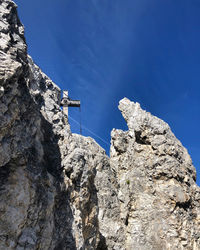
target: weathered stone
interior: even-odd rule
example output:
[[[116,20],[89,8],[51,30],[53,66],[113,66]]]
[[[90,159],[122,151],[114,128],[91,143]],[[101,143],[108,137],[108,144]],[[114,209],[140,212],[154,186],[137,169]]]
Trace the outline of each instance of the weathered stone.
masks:
[[[147,249],[200,249],[200,191],[195,182],[196,174],[190,158],[187,151],[175,137],[166,123],[141,109],[139,104],[131,102],[127,99],[120,101],[119,107],[129,127],[128,132],[114,129],[111,134],[112,139],[109,159],[105,152],[93,139],[71,133],[70,128],[60,108],[60,88],[49,79],[32,60],[27,54],[23,27],[18,18],[15,4],[10,0],[0,0],[0,153],[0,249],[40,249],[44,250],[77,249],[95,249],[99,250],[108,249],[118,250]]]
[[[126,238],[124,242],[126,249],[184,249],[200,249],[200,238],[193,236],[198,234],[200,227],[199,223],[196,219],[200,213],[200,203],[195,197],[194,193],[199,193],[199,187],[195,184],[196,174],[190,158],[187,151],[175,137],[166,123],[142,109],[138,103],[134,103],[125,98],[120,101],[119,108],[128,125],[129,130],[126,133],[119,130],[112,130],[111,160],[111,167],[116,170],[117,178],[119,185],[119,196],[121,211],[121,218],[126,218],[126,229],[125,227]]]

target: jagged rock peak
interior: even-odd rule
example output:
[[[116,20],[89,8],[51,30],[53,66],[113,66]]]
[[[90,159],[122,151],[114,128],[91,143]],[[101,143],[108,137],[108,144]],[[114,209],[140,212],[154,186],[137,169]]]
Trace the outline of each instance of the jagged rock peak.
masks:
[[[143,133],[146,129],[149,136],[152,135],[152,136],[158,134],[164,134],[168,133],[172,134],[168,124],[166,123],[162,120],[152,115],[141,108],[140,104],[136,102],[136,103],[132,102],[127,98],[123,98],[119,103],[119,109],[127,123],[129,130],[139,131],[143,131]]]
[[[23,27],[18,18],[15,4],[10,0],[0,1],[0,149],[0,250],[20,250],[24,249],[39,250],[86,250],[130,250],[134,249],[147,250],[177,250],[181,249],[192,250],[200,250],[200,191],[195,182],[195,171],[187,151],[176,138],[166,123],[154,116],[141,109],[139,104],[132,102],[125,98],[120,103],[119,107],[128,124],[129,130],[125,131],[113,129],[112,134],[110,160],[105,152],[93,139],[71,133],[69,125],[60,107],[60,88],[53,83],[34,63],[27,53]]]
[[[111,168],[115,170],[119,184],[118,197],[120,204],[121,218],[123,218],[126,226],[124,230],[126,235],[125,242],[126,249],[200,249],[200,191],[195,182],[196,177],[196,173],[189,155],[187,151],[171,131],[167,123],[145,111],[141,109],[140,105],[125,98],[120,101],[119,108],[128,125],[129,130],[125,131],[113,129],[112,134],[110,160]]]

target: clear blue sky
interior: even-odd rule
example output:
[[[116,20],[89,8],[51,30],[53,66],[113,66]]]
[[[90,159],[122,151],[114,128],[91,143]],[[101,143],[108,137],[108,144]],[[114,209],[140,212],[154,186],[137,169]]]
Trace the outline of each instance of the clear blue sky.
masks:
[[[16,0],[21,20],[25,26],[25,32],[30,54],[34,60],[51,79],[63,89],[68,89],[71,97],[75,99],[80,99],[82,104],[82,124],[109,143],[112,128],[127,129],[125,122],[117,108],[119,100],[125,96],[134,101],[138,101],[143,108],[166,121],[170,126],[177,137],[188,150],[192,158],[197,171],[198,179],[200,185],[200,42],[200,0],[156,0],[152,1],[146,0],[50,0]],[[75,120],[79,120],[79,110],[71,109],[70,114]],[[71,120],[71,127],[73,132],[79,132],[79,126]],[[99,139],[94,137],[108,152],[110,147]],[[84,135],[93,137],[87,130],[83,129]]]

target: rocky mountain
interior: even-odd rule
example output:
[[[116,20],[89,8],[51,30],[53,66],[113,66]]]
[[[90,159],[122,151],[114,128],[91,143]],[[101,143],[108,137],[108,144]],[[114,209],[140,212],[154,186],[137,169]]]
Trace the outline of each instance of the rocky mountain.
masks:
[[[10,0],[0,0],[0,249],[18,249],[64,250],[70,249],[125,250],[151,250],[200,249],[200,188],[195,184],[196,174],[191,159],[186,150],[176,138],[166,123],[142,109],[138,103],[132,102],[125,98],[120,101],[119,108],[128,125],[128,131],[114,129],[111,134],[112,138],[111,143],[110,158],[106,155],[104,150],[91,138],[71,133],[69,124],[60,107],[61,97],[61,91],[34,63],[27,53],[27,48],[24,36],[24,29],[18,18],[15,4]]]

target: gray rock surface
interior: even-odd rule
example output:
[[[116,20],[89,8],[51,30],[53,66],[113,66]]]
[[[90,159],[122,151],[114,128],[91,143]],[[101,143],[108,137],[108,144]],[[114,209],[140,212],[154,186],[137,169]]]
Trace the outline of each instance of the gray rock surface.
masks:
[[[129,127],[129,131],[113,130],[112,134],[110,159],[104,151],[93,139],[71,133],[69,125],[60,108],[61,90],[34,63],[28,55],[24,35],[24,29],[18,18],[15,4],[10,0],[0,0],[0,250],[23,249],[59,250],[70,249],[95,249],[99,250],[108,249],[118,250],[141,249],[200,249],[200,191],[195,182],[195,170],[187,151],[175,137],[166,123],[141,109],[139,104],[131,102],[126,98],[121,101],[119,107]]]
[[[141,109],[140,105],[125,98],[120,101],[119,108],[128,125],[129,130],[125,132],[120,130],[113,130],[111,134],[112,138],[110,166],[117,172],[117,179],[119,184],[118,197],[120,201],[121,212],[121,216],[125,221],[126,227],[125,232],[126,234],[124,243],[128,249],[200,249],[200,216],[199,187],[195,184],[196,173],[189,155],[187,151],[176,138],[169,128],[168,124],[147,112]]]
[[[100,232],[98,218],[99,210],[97,192],[95,185],[97,170],[103,168],[104,163],[109,166],[109,160],[104,151],[91,139],[71,134],[70,128],[60,108],[60,90],[33,62],[27,54],[23,28],[18,18],[15,5],[11,0],[0,1],[0,11],[1,19],[0,32],[1,36],[0,59],[1,66],[0,73],[0,183],[0,249],[98,249],[105,248],[105,239]],[[108,185],[112,186],[111,180],[107,180]]]

